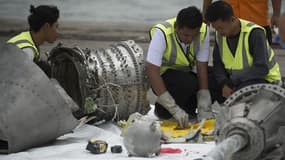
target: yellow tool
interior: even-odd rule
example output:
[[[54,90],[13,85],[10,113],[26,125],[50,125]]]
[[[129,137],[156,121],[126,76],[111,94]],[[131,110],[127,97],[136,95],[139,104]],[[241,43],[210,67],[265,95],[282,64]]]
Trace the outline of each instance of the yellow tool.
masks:
[[[191,130],[195,132],[198,128],[199,130],[200,128],[202,135],[210,135],[213,133],[215,125],[215,119],[211,119],[203,121],[203,124],[197,123],[187,126],[189,127],[183,128],[184,129],[177,127],[179,126],[177,122],[176,121],[172,121],[166,120],[162,121],[162,122],[160,126],[161,128],[167,136],[174,138],[184,137],[188,135],[190,131]]]
[[[100,140],[92,139],[91,138],[88,142],[86,149],[90,151],[91,153],[96,154],[105,153],[107,150],[108,146],[107,142]]]

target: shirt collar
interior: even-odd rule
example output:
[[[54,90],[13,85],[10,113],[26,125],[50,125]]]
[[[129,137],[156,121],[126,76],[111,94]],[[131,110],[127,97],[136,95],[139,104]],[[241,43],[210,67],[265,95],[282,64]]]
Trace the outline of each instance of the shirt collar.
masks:
[[[190,44],[183,43],[179,38],[176,32],[175,35],[175,36],[179,44],[181,44],[183,46],[189,46]]]

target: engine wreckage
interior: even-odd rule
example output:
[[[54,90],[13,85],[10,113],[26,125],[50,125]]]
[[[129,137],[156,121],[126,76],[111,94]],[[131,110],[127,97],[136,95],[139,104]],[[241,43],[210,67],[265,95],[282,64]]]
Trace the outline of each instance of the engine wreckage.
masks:
[[[91,123],[97,123],[110,120],[120,120],[127,119],[129,115],[135,112],[146,114],[150,108],[146,96],[148,86],[144,72],[144,58],[143,51],[135,42],[131,41],[124,41],[114,45],[107,49],[93,49],[70,48],[58,46],[54,48],[50,53],[49,59],[52,67],[52,76],[50,80],[38,66],[30,61],[20,49],[11,44],[5,45],[0,52],[0,99],[1,103],[0,108],[0,153],[12,153],[21,151],[32,147],[41,145],[51,141],[64,134],[72,131],[79,123],[77,119],[88,116],[93,118]]]
[[[52,77],[55,78],[78,105],[81,108],[73,114],[78,118],[79,118],[85,115],[94,116],[95,120],[93,122],[107,121],[113,119],[120,120],[124,120],[128,119],[129,115],[135,112],[145,114],[150,110],[149,103],[146,98],[146,94],[149,87],[147,81],[146,82],[144,56],[142,48],[133,41],[126,41],[120,42],[106,49],[82,49],[78,47],[74,48],[57,47],[52,50],[49,58],[52,65]]]
[[[58,85],[55,80],[51,81],[37,65],[31,62],[20,49],[13,45],[9,44],[3,47],[0,54],[0,66],[1,70],[0,75],[0,126],[0,153],[12,153],[17,152],[36,146],[42,145],[64,134],[72,131],[72,129],[76,127],[78,123],[71,113],[71,108],[76,108],[77,106]]]
[[[221,105],[214,103],[212,107],[213,112],[216,113],[216,130],[217,146],[211,151],[207,155],[203,160],[257,160],[279,160],[284,159],[285,147],[285,118],[283,117],[285,114],[285,89],[277,85],[265,84],[256,84],[240,89],[232,95]]]

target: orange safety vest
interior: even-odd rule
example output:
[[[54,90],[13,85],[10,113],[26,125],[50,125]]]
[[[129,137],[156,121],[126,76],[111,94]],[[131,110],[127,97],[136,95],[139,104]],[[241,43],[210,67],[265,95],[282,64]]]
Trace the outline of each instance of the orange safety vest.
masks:
[[[224,0],[227,2],[231,5],[234,11],[235,16],[255,23],[261,26],[266,26],[270,25],[269,9],[268,4],[268,0]]]

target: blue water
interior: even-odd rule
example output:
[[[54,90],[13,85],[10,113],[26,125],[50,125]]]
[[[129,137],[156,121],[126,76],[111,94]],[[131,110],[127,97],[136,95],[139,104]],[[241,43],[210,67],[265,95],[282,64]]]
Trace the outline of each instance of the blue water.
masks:
[[[0,0],[0,18],[15,20],[19,19],[22,20],[26,20],[26,18],[29,14],[29,7],[31,3],[36,6],[42,4],[52,4],[58,6],[61,12],[61,21],[67,21],[90,22],[116,22],[155,23],[168,18],[176,16],[177,12],[181,9],[190,5],[194,5],[201,9],[202,7],[203,0]],[[282,10],[285,10],[285,1],[282,5]]]

